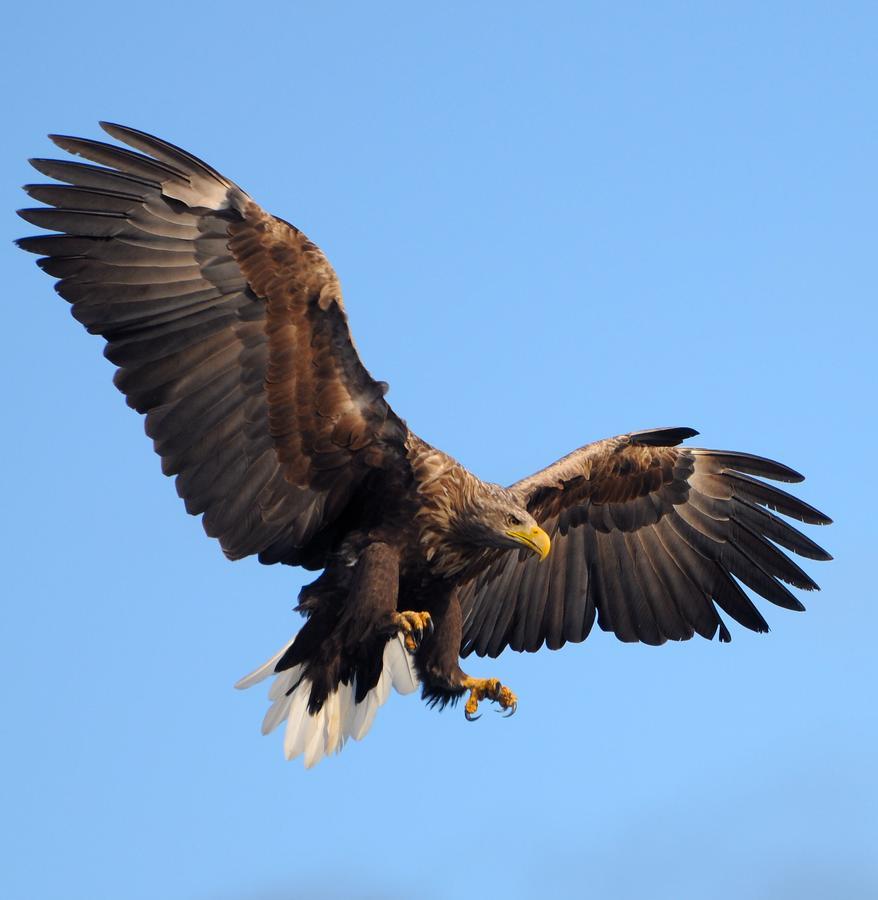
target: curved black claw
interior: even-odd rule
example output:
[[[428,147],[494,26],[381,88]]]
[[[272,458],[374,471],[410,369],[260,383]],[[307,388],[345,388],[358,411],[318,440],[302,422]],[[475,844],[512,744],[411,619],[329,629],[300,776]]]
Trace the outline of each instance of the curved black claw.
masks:
[[[465,717],[468,722],[473,722],[481,718],[481,714],[473,714],[466,710],[465,711]]]
[[[430,616],[427,621],[426,626],[427,635],[432,636],[434,632],[434,624],[432,616]]]
[[[516,713],[517,709],[517,702],[513,702],[509,707],[502,717],[506,718],[510,717]]]

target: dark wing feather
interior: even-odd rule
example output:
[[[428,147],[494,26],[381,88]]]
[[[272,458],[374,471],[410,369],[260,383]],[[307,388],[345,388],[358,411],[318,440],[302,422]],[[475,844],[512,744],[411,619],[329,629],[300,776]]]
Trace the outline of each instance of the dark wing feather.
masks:
[[[697,633],[707,638],[731,639],[717,608],[751,630],[768,631],[766,622],[739,582],[779,606],[799,610],[804,608],[782,582],[807,590],[818,589],[813,580],[775,545],[819,561],[831,558],[817,545],[763,506],[810,524],[828,524],[829,518],[791,495],[759,480],[801,481],[803,476],[783,465],[748,454],[678,447],[679,443],[696,432],[681,428],[634,433],[588,445],[510,488],[552,538],[552,552],[544,564],[531,555],[504,553],[461,589],[464,618],[462,653],[496,656],[506,647],[534,652],[545,643],[552,649],[586,639],[596,612],[600,627],[623,640],[659,644],[667,640],[685,640]]]
[[[106,337],[105,355],[119,368],[114,380],[133,408],[146,415],[146,428],[190,513],[203,515],[204,527],[233,559],[259,552],[261,560],[323,565],[320,553],[308,549],[309,543],[336,521],[371,473],[404,464],[405,428],[384,400],[385,384],[373,380],[362,364],[351,341],[337,277],[321,252],[296,228],[264,212],[242,190],[197,158],[155,137],[117,125],[103,124],[105,131],[135,150],[84,139],[53,136],[61,148],[99,164],[39,159],[31,161],[38,171],[64,184],[27,185],[27,193],[50,206],[20,211],[25,220],[58,233],[23,238],[18,245],[42,256],[38,265],[59,280],[56,288],[89,331]]]

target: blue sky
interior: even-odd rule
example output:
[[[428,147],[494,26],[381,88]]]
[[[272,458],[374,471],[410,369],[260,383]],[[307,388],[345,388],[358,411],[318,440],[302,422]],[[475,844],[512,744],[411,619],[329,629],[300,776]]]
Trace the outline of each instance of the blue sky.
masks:
[[[280,740],[259,735],[265,692],[234,693],[230,686],[299,627],[291,608],[303,578],[299,571],[228,562],[179,502],[136,418],[115,390],[98,342],[71,319],[48,279],[10,241],[31,228],[7,212],[0,249],[4,278],[4,626],[0,637],[4,718],[0,892],[4,897],[257,899],[422,897],[795,898],[878,895],[878,823],[873,480],[876,302],[876,7],[872,4],[526,4],[285,4],[28,4],[6,10],[0,48],[6,126],[0,152],[4,209],[26,205],[17,185],[38,178],[24,159],[53,153],[47,131],[96,136],[99,117],[158,133],[202,156],[320,244],[339,271],[359,351],[412,428],[487,479],[508,483],[591,439],[655,425],[689,425],[703,432],[695,444],[750,451],[782,460],[809,476],[797,493],[837,519],[831,529],[808,531],[837,557],[835,563],[805,565],[823,587],[800,616],[761,603],[773,633],[759,636],[734,627],[730,646],[698,641],[655,648],[624,645],[602,632],[563,652],[474,661],[471,672],[499,676],[520,694],[519,715],[465,723],[461,709],[436,714],[412,697],[392,697],[367,739],[309,772],[283,761]]]

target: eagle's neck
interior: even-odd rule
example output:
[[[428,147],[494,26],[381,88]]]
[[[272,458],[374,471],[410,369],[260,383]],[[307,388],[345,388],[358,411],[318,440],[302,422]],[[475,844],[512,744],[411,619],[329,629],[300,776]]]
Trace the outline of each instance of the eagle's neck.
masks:
[[[461,511],[478,508],[479,500],[490,492],[491,487],[471,473],[454,458],[410,434],[407,447],[419,503],[416,519],[419,546],[426,562],[436,575],[447,578],[465,576],[467,570],[477,567],[483,558],[493,550],[468,540],[465,529],[461,527]]]

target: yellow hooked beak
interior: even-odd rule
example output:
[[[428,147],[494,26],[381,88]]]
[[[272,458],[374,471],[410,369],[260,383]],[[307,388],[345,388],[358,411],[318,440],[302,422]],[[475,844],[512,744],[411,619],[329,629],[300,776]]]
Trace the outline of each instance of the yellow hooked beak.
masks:
[[[527,547],[539,555],[540,561],[545,560],[549,553],[551,548],[551,542],[547,533],[537,526],[507,531],[507,536]]]

